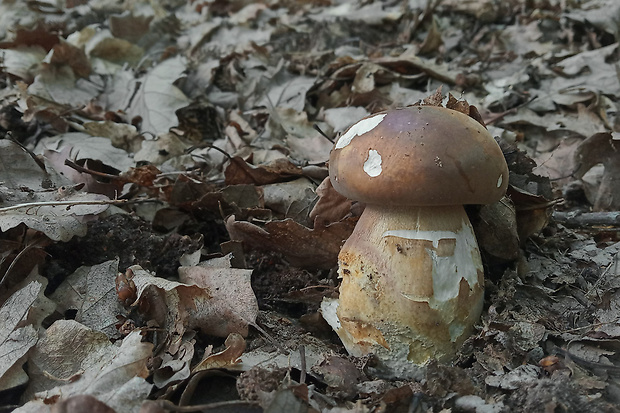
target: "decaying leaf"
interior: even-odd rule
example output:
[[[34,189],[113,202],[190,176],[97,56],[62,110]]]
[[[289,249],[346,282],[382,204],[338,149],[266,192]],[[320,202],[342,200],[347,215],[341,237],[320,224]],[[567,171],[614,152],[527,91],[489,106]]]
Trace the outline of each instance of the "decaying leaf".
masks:
[[[0,228],[4,231],[22,224],[46,234],[50,239],[68,241],[75,235],[82,236],[86,234],[86,218],[101,213],[107,209],[109,199],[102,195],[75,192],[68,195],[66,189],[71,187],[69,182],[53,171],[46,171],[26,152],[17,145],[7,140],[0,140]]]
[[[16,411],[30,411],[34,408],[49,409],[51,404],[74,395],[87,394],[95,397],[117,411],[127,411],[138,408],[153,386],[144,380],[148,375],[147,362],[152,353],[152,344],[143,342],[140,331],[135,331],[125,337],[119,347],[110,343],[105,334],[93,331],[75,321],[67,320],[59,320],[48,328],[33,350],[29,358],[28,371],[30,380],[25,399],[30,401]]]
[[[142,130],[158,135],[165,133],[178,122],[175,111],[188,104],[188,98],[173,84],[182,76],[185,66],[183,59],[180,56],[163,61],[152,69],[144,78],[136,94],[132,99],[128,114],[133,117],[139,116],[142,120]],[[134,92],[130,90],[126,92]]]
[[[245,337],[248,333],[248,325],[254,323],[258,312],[258,305],[250,284],[251,270],[231,268],[230,263],[230,257],[225,257],[221,259],[214,259],[201,263],[196,266],[179,268],[179,276],[180,280],[190,285],[195,285],[208,292],[209,300],[203,308],[197,308],[193,317],[197,319],[190,324],[204,331],[217,336],[224,337],[236,332]]]
[[[22,286],[5,301],[0,308],[0,390],[6,390],[24,384],[28,379],[22,369],[22,365],[26,360],[26,354],[38,341],[38,329],[44,316],[48,315],[52,311],[47,311],[44,306],[45,299],[43,293],[47,283],[46,279],[32,276],[33,280]],[[40,317],[34,316],[36,311],[40,312]]]
[[[351,213],[352,201],[342,195],[335,190],[332,185],[331,180],[327,176],[315,190],[319,198],[309,215],[314,221],[315,226],[319,227],[328,225],[328,224],[340,221]]]
[[[233,365],[239,362],[239,358],[244,352],[246,347],[246,343],[243,337],[236,333],[231,333],[226,339],[225,344],[226,348],[218,353],[205,355],[202,361],[195,366],[192,370],[193,373],[210,369],[225,368]]]
[[[75,320],[96,331],[102,332],[111,337],[119,335],[114,325],[118,322],[117,316],[124,312],[115,289],[115,281],[118,271],[118,258],[90,267],[80,267],[63,282],[54,293],[51,298],[57,302],[59,311],[76,310]]]
[[[230,269],[229,258],[213,261],[208,261],[193,267],[180,267],[179,272],[182,283],[163,279],[152,275],[138,266],[130,267],[138,293],[136,302],[144,316],[153,320],[170,330],[182,335],[186,329],[196,329],[208,334],[225,337],[231,333],[248,334],[248,324],[255,322],[257,311],[256,300],[250,286],[250,270]]]
[[[501,261],[509,262],[515,260],[519,255],[519,235],[517,227],[517,215],[513,204],[506,196],[499,202],[481,206],[479,211],[472,222],[478,243],[481,249],[492,257]]]
[[[302,175],[302,169],[285,158],[279,158],[268,164],[255,166],[248,163],[239,157],[232,157],[224,172],[227,185],[249,184],[264,185],[282,181],[282,180],[300,176]]]
[[[191,372],[190,368],[194,354],[195,339],[190,339],[191,335],[186,335],[181,338],[181,341],[168,346],[154,358],[154,364],[159,365],[153,374],[153,382],[155,386],[161,389],[171,384],[180,382],[190,377]]]
[[[269,222],[261,227],[246,221],[237,221],[233,215],[226,220],[226,227],[232,240],[241,241],[247,246],[261,250],[281,252],[292,265],[305,268],[317,268],[328,269],[334,267],[337,262],[337,257],[343,242],[348,238],[354,227],[354,219],[349,219],[322,227],[308,228],[290,219]]]
[[[620,175],[620,140],[614,138],[614,134],[610,133],[597,133],[588,138],[579,145],[574,153],[577,169],[573,175],[577,178],[583,178],[588,171],[597,164],[602,163],[604,168],[600,183],[595,191],[589,191],[585,193],[596,192],[592,195],[593,207],[594,211],[603,211],[616,210],[620,209],[620,181],[618,178]]]

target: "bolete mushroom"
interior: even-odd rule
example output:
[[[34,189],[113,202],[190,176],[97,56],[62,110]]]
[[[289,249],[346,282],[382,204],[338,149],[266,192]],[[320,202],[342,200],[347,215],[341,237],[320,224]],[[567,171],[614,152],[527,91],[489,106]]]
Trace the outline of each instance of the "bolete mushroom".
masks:
[[[483,267],[475,236],[463,204],[490,204],[501,199],[508,185],[508,168],[499,146],[484,126],[466,114],[439,106],[413,106],[375,114],[363,119],[349,128],[337,141],[330,155],[329,168],[332,185],[342,195],[367,205],[339,255],[340,296],[338,300],[325,301],[322,306],[323,315],[337,333],[350,354],[357,357],[373,352],[390,371],[405,373],[413,365],[424,365],[433,358],[443,363],[453,359],[459,347],[471,333],[481,314],[483,303]]]

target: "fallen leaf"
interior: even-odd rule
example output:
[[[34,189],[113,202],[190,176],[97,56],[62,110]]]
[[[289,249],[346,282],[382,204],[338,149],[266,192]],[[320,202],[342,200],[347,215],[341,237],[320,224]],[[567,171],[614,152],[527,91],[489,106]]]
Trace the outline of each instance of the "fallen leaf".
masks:
[[[239,334],[235,333],[231,333],[225,340],[225,344],[226,348],[220,352],[206,356],[205,358],[192,369],[192,374],[201,371],[212,369],[225,368],[233,365],[239,362],[239,358],[244,352],[246,347],[246,343],[243,337]]]
[[[190,368],[194,354],[196,340],[183,336],[180,343],[176,345],[169,345],[165,347],[155,359],[155,363],[158,367],[153,374],[153,382],[155,386],[161,389],[166,387],[172,384],[180,382],[190,377],[191,373]]]
[[[4,231],[22,224],[46,234],[50,239],[68,241],[75,235],[82,236],[86,234],[86,217],[96,215],[104,211],[109,207],[108,198],[102,195],[82,193],[78,192],[68,195],[63,192],[66,188],[71,187],[70,182],[53,171],[46,171],[26,152],[9,140],[0,140],[0,190],[2,197],[0,204],[0,228]]]
[[[244,221],[237,221],[234,215],[226,219],[226,227],[232,240],[241,241],[248,247],[266,251],[276,251],[284,255],[291,265],[306,268],[330,269],[336,265],[341,246],[351,233],[355,224],[355,220],[351,219],[331,224],[325,227],[310,229],[290,219],[268,222],[263,227]]]
[[[198,329],[204,333],[224,337],[231,333],[248,334],[248,324],[254,322],[257,314],[257,303],[250,286],[250,278],[251,270],[233,269],[228,262],[218,261],[218,266],[210,267],[208,261],[197,266],[179,268],[180,278],[184,283],[166,280],[152,275],[137,265],[129,268],[134,274],[133,281],[137,288],[137,299],[134,305],[138,306],[145,317],[152,319],[172,333],[183,335],[186,329]]]
[[[190,285],[196,285],[208,292],[210,296],[207,305],[202,308],[197,307],[193,316],[196,320],[192,324],[204,331],[217,336],[224,337],[236,332],[245,337],[248,333],[248,325],[255,322],[258,312],[258,305],[253,291],[251,287],[251,278],[252,270],[230,268],[230,256],[222,259],[213,259],[191,267],[180,267],[178,271],[180,280]]]
[[[313,220],[308,216],[316,201],[315,184],[305,178],[300,178],[293,181],[272,184],[262,186],[264,202],[264,206],[279,214],[283,218],[290,218],[303,225],[310,226]]]
[[[115,288],[115,281],[118,271],[118,258],[90,267],[85,266],[79,268],[72,274],[67,277],[50,297],[57,302],[58,310],[63,313],[71,309],[77,311],[74,319],[89,328],[104,333],[109,337],[118,337],[118,332],[115,326],[118,321],[117,316],[125,312],[117,296]]]
[[[26,362],[25,354],[37,343],[38,337],[37,330],[40,326],[40,320],[29,320],[31,313],[42,310],[40,302],[44,297],[43,293],[48,281],[43,279],[45,281],[34,280],[20,288],[5,301],[0,308],[0,390],[4,391],[23,384],[28,380],[22,369],[22,364]],[[50,314],[47,310],[41,314]]]
[[[268,164],[253,166],[241,158],[236,156],[231,158],[229,163],[224,172],[227,185],[249,184],[264,185],[282,181],[297,177],[302,175],[302,168],[295,165],[287,159],[283,158],[276,159]]]
[[[153,345],[142,341],[141,331],[136,330],[123,339],[119,346],[111,343],[103,333],[96,332],[72,320],[59,320],[50,326],[30,354],[28,368],[30,382],[25,393],[26,404],[14,411],[27,412],[34,408],[42,409],[71,396],[89,394],[118,411],[128,411],[137,409],[150,392],[152,384],[147,383],[145,379],[149,374],[147,363],[152,354]]]
[[[90,159],[99,161],[121,172],[135,166],[135,160],[130,157],[126,151],[113,146],[110,139],[102,137],[92,136],[88,134],[79,132],[60,134],[50,139],[47,139],[35,148],[34,153],[42,153],[46,150],[52,150],[57,152],[61,152],[68,147],[71,160],[76,161]]]
[[[537,380],[540,374],[540,368],[531,364],[527,364],[518,367],[511,371],[505,373],[503,372],[498,372],[493,376],[487,376],[485,383],[489,386],[507,390],[515,390],[525,384],[531,383]]]
[[[76,395],[63,400],[51,406],[51,413],[68,413],[77,412],[104,413],[116,413],[116,411],[104,403],[89,395]]]
[[[577,148],[574,155],[575,159],[575,164],[579,166],[573,175],[577,178],[583,178],[586,173],[594,166],[599,163],[603,163],[604,172],[594,200],[593,211],[607,211],[620,209],[620,183],[617,178],[620,174],[620,140],[614,138],[614,134],[610,133],[598,133],[593,135],[581,143]]]
[[[333,188],[330,178],[326,177],[316,189],[316,194],[319,198],[309,215],[313,221],[315,227],[324,227],[332,223],[340,221],[351,214],[352,201],[342,195]]]
[[[126,40],[132,43],[137,43],[144,35],[148,33],[149,28],[154,16],[146,16],[142,15],[134,16],[131,12],[120,15],[111,15],[109,18],[110,31],[114,37]]]

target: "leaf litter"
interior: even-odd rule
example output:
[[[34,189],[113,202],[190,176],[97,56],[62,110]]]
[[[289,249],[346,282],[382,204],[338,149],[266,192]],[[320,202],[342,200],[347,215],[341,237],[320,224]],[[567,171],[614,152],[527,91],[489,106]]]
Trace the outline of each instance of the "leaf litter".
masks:
[[[414,411],[615,411],[619,402],[620,318],[617,158],[619,80],[617,4],[610,1],[442,1],[366,2],[272,0],[265,2],[65,2],[5,2],[0,5],[0,130],[0,276],[0,399],[6,411],[63,411],[71,406],[120,412],[172,410],[176,405],[211,411]],[[321,301],[337,296],[336,256],[365,206],[338,195],[329,184],[327,159],[335,137],[364,116],[385,109],[412,104],[422,100],[470,113],[474,106],[499,141],[511,171],[508,196],[495,205],[468,208],[485,262],[486,293],[483,317],[453,365],[429,364],[418,381],[376,375],[372,357],[350,358],[320,314]]]

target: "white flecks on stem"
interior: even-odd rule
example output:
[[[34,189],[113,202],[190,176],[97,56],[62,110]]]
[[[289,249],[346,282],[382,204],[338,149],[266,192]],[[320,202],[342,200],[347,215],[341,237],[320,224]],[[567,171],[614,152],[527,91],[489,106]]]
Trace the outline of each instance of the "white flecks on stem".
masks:
[[[380,154],[375,150],[370,149],[368,155],[368,157],[363,166],[365,173],[371,177],[376,177],[380,175],[382,171],[382,159]]]
[[[373,129],[382,121],[386,114],[377,114],[379,115],[372,116],[362,120],[350,127],[350,129],[343,135],[339,139],[334,148],[337,149],[341,149],[347,146],[351,142],[354,137],[364,134]]]

